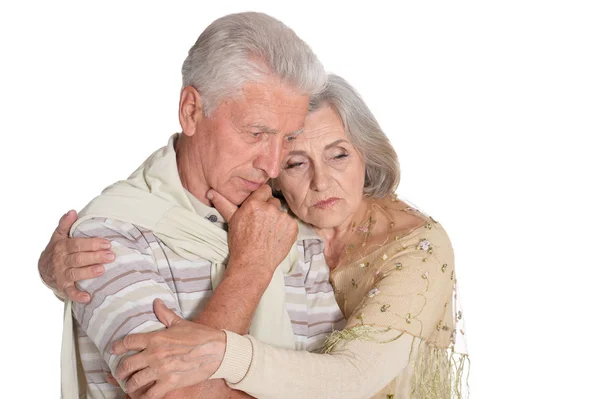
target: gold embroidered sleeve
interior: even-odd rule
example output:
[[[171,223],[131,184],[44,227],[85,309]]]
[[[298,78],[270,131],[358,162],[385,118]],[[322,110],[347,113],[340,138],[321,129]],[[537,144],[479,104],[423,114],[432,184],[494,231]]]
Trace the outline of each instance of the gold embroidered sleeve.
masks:
[[[410,334],[438,347],[450,347],[454,332],[454,315],[452,298],[454,285],[454,259],[452,247],[444,230],[439,226],[421,229],[419,233],[386,245],[382,252],[377,253],[378,258],[372,260],[371,267],[378,269],[365,297],[349,318],[347,328],[364,325],[396,330]]]

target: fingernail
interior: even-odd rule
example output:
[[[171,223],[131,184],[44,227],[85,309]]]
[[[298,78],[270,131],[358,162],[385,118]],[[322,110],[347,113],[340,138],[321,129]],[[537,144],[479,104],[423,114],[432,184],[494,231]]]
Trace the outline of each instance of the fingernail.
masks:
[[[112,253],[108,253],[104,255],[104,260],[109,261],[111,261],[115,259],[115,255]]]
[[[111,247],[111,243],[109,242],[103,242],[101,245],[101,249],[110,249]]]
[[[212,190],[209,190],[206,195],[206,197],[210,200],[212,200],[214,198]]]
[[[93,272],[97,275],[99,275],[103,273],[104,271],[104,267],[100,265],[93,267]]]

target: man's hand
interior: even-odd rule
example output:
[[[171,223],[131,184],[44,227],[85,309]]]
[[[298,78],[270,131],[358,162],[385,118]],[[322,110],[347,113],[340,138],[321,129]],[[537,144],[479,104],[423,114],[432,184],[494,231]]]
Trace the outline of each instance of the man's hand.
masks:
[[[38,264],[38,270],[44,282],[51,287],[59,291],[70,300],[83,303],[89,302],[91,298],[88,293],[78,290],[75,285],[76,281],[93,278],[102,275],[104,271],[103,263],[111,262],[116,257],[110,250],[111,245],[108,240],[101,238],[69,238],[69,230],[77,218],[77,213],[72,209],[62,217],[47,246],[41,254]]]
[[[154,312],[167,329],[155,332],[129,335],[113,344],[113,353],[119,355],[131,351],[141,351],[121,361],[116,371],[115,377],[119,379],[128,379],[126,386],[126,392],[135,392],[151,383],[156,382],[139,398],[161,398],[167,393],[176,389],[197,384],[206,380],[218,369],[224,356],[226,343],[226,337],[224,332],[182,319],[166,307],[162,301],[157,299],[154,303]]]
[[[270,278],[277,267],[285,258],[296,241],[298,232],[297,222],[289,215],[281,210],[281,202],[272,196],[271,186],[263,185],[249,196],[239,208],[216,191],[210,189],[207,195],[215,207],[229,224],[228,239],[230,255],[228,268],[244,265],[244,272],[249,273],[248,267],[254,267],[253,272],[267,274]]]

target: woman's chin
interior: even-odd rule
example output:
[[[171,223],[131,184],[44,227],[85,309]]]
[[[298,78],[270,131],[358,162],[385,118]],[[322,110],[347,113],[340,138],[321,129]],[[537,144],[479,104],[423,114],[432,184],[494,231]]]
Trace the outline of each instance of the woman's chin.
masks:
[[[321,229],[334,228],[339,226],[343,224],[343,222],[347,219],[349,215],[338,215],[340,214],[333,215],[312,215],[308,218],[308,221],[304,220],[305,222],[310,224],[316,228]]]

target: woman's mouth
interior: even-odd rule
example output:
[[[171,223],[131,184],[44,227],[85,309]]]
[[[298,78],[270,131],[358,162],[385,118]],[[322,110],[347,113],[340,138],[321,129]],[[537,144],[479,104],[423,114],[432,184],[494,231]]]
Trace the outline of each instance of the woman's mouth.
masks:
[[[330,208],[334,206],[340,199],[340,198],[335,197],[331,197],[325,200],[321,201],[320,201],[312,205],[312,207],[315,207],[319,209],[325,210]]]

